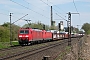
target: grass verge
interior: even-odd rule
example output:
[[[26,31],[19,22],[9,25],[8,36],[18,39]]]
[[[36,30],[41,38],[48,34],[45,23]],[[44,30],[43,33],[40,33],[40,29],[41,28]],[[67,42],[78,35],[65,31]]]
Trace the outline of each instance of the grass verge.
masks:
[[[10,48],[11,47],[10,42],[0,42],[0,49],[6,48]],[[19,45],[18,41],[15,42],[13,41],[11,42],[12,46]]]
[[[11,47],[10,46],[9,42],[0,42],[0,49],[7,48]]]

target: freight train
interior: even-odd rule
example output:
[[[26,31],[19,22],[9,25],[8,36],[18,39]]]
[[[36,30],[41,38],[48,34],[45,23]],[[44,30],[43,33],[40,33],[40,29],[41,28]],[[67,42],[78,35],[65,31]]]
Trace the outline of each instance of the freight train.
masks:
[[[26,45],[28,45],[33,43],[46,41],[57,40],[68,38],[68,34],[64,33],[61,33],[57,31],[53,30],[49,31],[36,29],[28,28],[20,28],[20,30],[18,32],[18,41],[20,45],[28,44]]]

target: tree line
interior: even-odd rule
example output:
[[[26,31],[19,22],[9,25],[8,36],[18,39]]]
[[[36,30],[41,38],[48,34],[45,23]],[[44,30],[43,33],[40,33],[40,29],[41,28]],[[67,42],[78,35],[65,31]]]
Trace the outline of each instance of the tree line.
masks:
[[[25,24],[25,25],[21,27],[17,25],[13,24],[11,26],[11,35],[12,41],[18,40],[18,30],[21,28],[27,28],[25,27],[36,28],[41,29],[45,28],[47,31],[50,27],[49,25],[44,25],[46,26],[44,27],[43,28],[44,24],[40,23],[42,22],[36,22],[38,23]],[[0,42],[9,42],[10,40],[10,24],[11,23],[7,22],[1,25],[0,26]]]
[[[0,42],[9,42],[10,40],[10,23],[7,22],[1,25],[0,26]],[[14,24],[12,24],[11,27],[12,36],[12,40],[15,40],[17,37],[18,29],[19,31],[20,27]]]
[[[18,31],[20,28],[24,28],[28,27],[33,28],[44,29],[45,27],[45,30],[49,30],[54,29],[58,30],[58,26],[54,26],[52,27],[48,25],[44,25],[43,23],[39,22],[35,23],[25,24],[25,25],[21,27],[17,25],[13,24],[11,26],[12,32],[11,30],[12,36],[12,41],[17,40],[18,40]],[[9,42],[10,40],[10,24],[11,23],[7,22],[1,25],[0,26],[0,42]],[[90,34],[90,24],[88,23],[84,23],[86,24],[83,24],[82,29],[87,33],[85,34]],[[78,33],[78,29],[73,27],[72,26],[72,31],[75,32],[77,31]],[[66,32],[68,31],[67,27],[66,30],[65,28]]]

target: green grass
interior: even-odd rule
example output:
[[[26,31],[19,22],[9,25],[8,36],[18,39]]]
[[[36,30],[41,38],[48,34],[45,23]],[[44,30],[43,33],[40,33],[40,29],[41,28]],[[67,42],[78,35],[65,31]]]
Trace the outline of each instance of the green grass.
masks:
[[[9,42],[0,42],[0,49],[7,48],[11,47],[10,46]]]
[[[10,48],[11,47],[10,42],[0,42],[0,49],[6,48]],[[17,42],[12,42],[14,41],[11,42],[12,46],[19,45],[19,43]]]
[[[14,42],[13,41],[11,42],[13,46],[15,45],[19,45],[18,41]]]

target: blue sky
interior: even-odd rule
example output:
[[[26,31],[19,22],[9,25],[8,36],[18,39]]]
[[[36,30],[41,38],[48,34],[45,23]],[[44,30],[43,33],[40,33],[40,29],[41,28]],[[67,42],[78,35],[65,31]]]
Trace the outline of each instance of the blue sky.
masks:
[[[26,22],[22,19],[31,19],[31,22],[34,23],[38,21],[39,21],[45,24],[50,25],[50,7],[52,4],[53,10],[53,20],[57,22],[56,23],[57,26],[59,22],[62,21],[64,22],[64,26],[65,26],[67,25],[65,20],[63,20],[61,17],[63,17],[64,19],[68,19],[68,15],[66,13],[70,12],[73,13],[77,13],[77,12],[74,5],[73,0],[0,0],[0,25],[4,23],[5,22],[9,22],[9,14],[12,13],[13,13],[12,16],[12,22],[16,21],[17,20],[23,16],[27,14],[28,14],[28,15],[14,24],[21,26],[22,26],[28,22]],[[78,11],[79,14],[80,12],[80,15],[76,14],[78,15],[72,15],[72,26],[78,27],[76,26],[79,25],[80,25],[79,28],[85,23],[90,23],[90,0],[74,0],[76,6]],[[56,20],[58,19],[62,19],[62,20]],[[58,15],[55,14],[57,13]],[[60,17],[58,16],[62,16]]]

